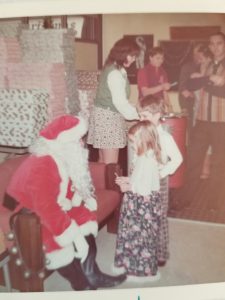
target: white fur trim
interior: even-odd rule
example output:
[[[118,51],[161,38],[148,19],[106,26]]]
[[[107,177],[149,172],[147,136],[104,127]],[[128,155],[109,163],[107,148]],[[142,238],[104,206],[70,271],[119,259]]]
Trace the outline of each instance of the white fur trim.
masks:
[[[96,238],[98,231],[98,223],[95,221],[90,221],[80,226],[80,230],[81,232],[84,236],[88,236],[89,234],[93,234]]]
[[[58,250],[56,250],[50,253],[46,253],[46,261],[47,261],[46,265],[46,269],[51,270],[59,268],[67,265],[71,263],[75,257],[75,253],[73,245],[72,244],[68,246]]]
[[[81,231],[79,226],[77,225],[75,221],[72,221],[70,225],[61,235],[55,236],[54,237],[55,241],[62,247],[64,247],[72,243],[73,242],[76,235],[81,235]]]
[[[89,199],[88,197],[85,201],[85,207],[89,209],[91,211],[96,211],[97,209],[97,202],[95,198],[91,197]]]
[[[58,135],[56,140],[62,143],[68,142],[72,140],[78,140],[84,136],[88,129],[88,127],[87,123],[84,118],[80,117],[78,117],[79,121],[79,123],[74,127],[70,129],[66,130],[62,132]]]
[[[72,208],[72,204],[68,202],[70,202],[70,200],[66,199],[67,190],[69,181],[69,177],[66,170],[64,165],[61,159],[55,153],[51,153],[51,155],[55,162],[57,166],[58,170],[61,180],[59,187],[59,194],[57,198],[57,202],[64,211],[69,210]]]

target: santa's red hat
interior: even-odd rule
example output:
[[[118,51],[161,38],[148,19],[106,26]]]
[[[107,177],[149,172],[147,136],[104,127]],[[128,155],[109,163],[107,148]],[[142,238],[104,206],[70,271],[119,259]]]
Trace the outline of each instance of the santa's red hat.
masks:
[[[70,115],[64,115],[55,119],[50,123],[42,130],[40,132],[40,136],[43,137],[48,140],[55,140],[59,142],[64,143],[70,141],[76,141],[83,137],[87,131],[88,127],[86,121],[81,117],[74,116]]]

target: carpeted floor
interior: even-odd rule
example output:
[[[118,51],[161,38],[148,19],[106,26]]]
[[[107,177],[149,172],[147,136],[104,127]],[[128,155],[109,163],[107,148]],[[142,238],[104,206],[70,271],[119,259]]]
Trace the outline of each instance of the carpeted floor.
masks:
[[[225,262],[224,258],[225,240],[225,225],[176,219],[169,218],[170,240],[170,258],[166,266],[159,269],[161,277],[158,281],[141,283],[139,282],[131,282],[127,281],[114,289],[118,289],[152,287],[177,286],[194,284],[213,283],[225,281]],[[97,238],[98,252],[97,260],[102,270],[112,274],[111,266],[113,261],[115,245],[116,235],[107,233],[104,227],[99,233]],[[68,291],[72,289],[69,284],[55,272],[45,281],[45,291]]]
[[[206,201],[207,195],[206,196],[207,190],[208,180],[206,179],[203,180],[199,179],[198,189],[197,190],[194,197],[191,201],[187,208],[183,206],[183,204],[181,208],[179,204],[173,201],[179,191],[175,189],[170,191],[170,198],[168,216],[173,218],[193,220],[199,221],[210,222],[216,223],[225,224],[225,201],[224,196],[217,200],[217,208],[212,208],[210,204]],[[215,199],[211,200],[214,201]]]

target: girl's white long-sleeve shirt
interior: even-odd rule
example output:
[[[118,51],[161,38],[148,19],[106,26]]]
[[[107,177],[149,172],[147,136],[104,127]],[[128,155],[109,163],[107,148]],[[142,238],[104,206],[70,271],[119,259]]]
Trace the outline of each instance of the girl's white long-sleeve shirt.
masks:
[[[133,166],[134,166],[130,179],[131,188],[132,192],[136,193],[143,196],[149,195],[154,191],[159,191],[160,187],[160,186],[159,163],[158,163],[152,150],[149,150],[148,152],[140,156],[134,155],[133,162]]]
[[[138,156],[134,154],[132,163],[133,165],[133,170],[130,179],[131,188],[133,192],[139,194],[143,196],[151,194],[152,191],[159,191],[160,187],[160,179],[174,173],[178,167],[179,167],[183,160],[181,153],[171,134],[169,134],[160,124],[157,128],[159,135],[160,142],[161,148],[161,153],[162,163],[158,163],[152,150],[150,150],[145,154]]]
[[[107,83],[111,93],[112,97],[112,101],[114,105],[116,108],[125,119],[130,120],[138,120],[139,118],[136,108],[131,104],[127,98],[126,91],[126,86],[127,74],[126,69],[122,68],[120,69],[116,69],[112,71],[108,74]]]
[[[160,167],[160,177],[163,178],[174,173],[183,161],[183,158],[179,149],[172,135],[169,133],[164,129],[163,129],[162,125],[158,125],[157,127],[157,131],[158,131],[161,148],[161,155],[163,164]]]

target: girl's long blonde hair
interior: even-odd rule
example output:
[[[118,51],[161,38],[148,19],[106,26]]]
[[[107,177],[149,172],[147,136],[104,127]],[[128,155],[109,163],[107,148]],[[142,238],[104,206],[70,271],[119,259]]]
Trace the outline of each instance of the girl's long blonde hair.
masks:
[[[147,120],[142,120],[144,121],[140,121],[131,127],[128,132],[128,137],[136,146],[136,151],[138,156],[139,156],[145,153],[149,150],[152,149],[158,162],[162,164],[161,153],[161,148],[159,140],[159,137],[156,126],[154,124]]]

